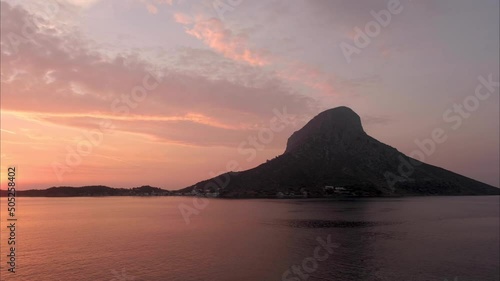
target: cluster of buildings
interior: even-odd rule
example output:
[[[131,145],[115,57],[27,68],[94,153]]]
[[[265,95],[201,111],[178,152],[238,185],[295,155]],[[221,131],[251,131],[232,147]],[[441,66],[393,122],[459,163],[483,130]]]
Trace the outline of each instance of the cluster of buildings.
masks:
[[[310,193],[306,188],[302,188],[299,190],[280,191],[275,194],[275,198],[297,198],[320,197],[326,197],[359,196],[371,196],[366,192],[361,192],[353,190],[354,189],[350,187],[340,186],[324,186],[320,192]],[[202,197],[215,198],[220,197],[220,189],[205,189],[197,188],[195,185],[191,191],[173,191],[168,195],[179,196],[197,196]],[[271,198],[274,195],[270,195]]]
[[[341,186],[325,186],[323,189],[323,190],[326,194],[330,194],[347,195],[355,195],[354,192],[352,192],[350,188],[345,187]]]
[[[190,191],[188,192],[178,192],[174,191],[172,195],[181,196],[200,196],[204,197],[215,198],[219,197],[220,193],[219,190],[211,190],[197,189],[196,186]]]
[[[358,195],[348,187],[338,186],[324,186],[323,189],[323,195],[328,197],[329,196],[353,196]],[[304,188],[303,188],[299,190],[301,191],[296,192],[292,191],[284,192],[277,192],[276,195],[277,198],[305,198],[309,197],[309,192]]]

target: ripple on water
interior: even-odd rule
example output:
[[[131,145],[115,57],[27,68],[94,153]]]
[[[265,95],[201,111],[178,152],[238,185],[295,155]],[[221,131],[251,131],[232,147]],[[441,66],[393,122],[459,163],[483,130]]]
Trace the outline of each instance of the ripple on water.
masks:
[[[363,228],[380,226],[393,225],[401,224],[401,222],[385,222],[363,221],[357,221],[335,220],[301,220],[294,219],[290,220],[278,220],[274,222],[274,224],[287,226],[294,228]]]

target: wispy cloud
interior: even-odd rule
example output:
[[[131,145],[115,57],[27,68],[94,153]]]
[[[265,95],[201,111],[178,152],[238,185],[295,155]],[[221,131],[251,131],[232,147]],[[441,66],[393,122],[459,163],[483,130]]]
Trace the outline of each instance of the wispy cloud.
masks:
[[[17,134],[15,132],[4,129],[0,129],[1,132],[5,132],[11,134]]]
[[[262,66],[269,63],[265,51],[250,47],[247,34],[243,32],[235,32],[229,29],[220,19],[214,18],[210,18],[206,19],[199,15],[191,18],[184,14],[177,13],[173,16],[177,22],[186,26],[186,33],[191,35],[201,40],[208,46],[228,58],[235,60],[235,61],[247,63],[251,65]]]
[[[115,120],[122,131],[142,131],[154,137],[155,135],[162,139],[173,139],[177,142],[184,141],[203,145],[203,141],[194,139],[201,127],[208,134],[214,134],[209,139],[211,144],[237,145],[237,137],[255,128],[269,118],[273,109],[286,107],[296,115],[311,114],[311,99],[304,96],[282,85],[281,81],[275,77],[267,77],[263,74],[242,76],[237,80],[230,80],[221,76],[216,79],[206,76],[201,72],[186,72],[174,66],[156,66],[140,58],[138,54],[121,54],[111,57],[90,46],[84,38],[66,34],[53,34],[42,32],[36,32],[30,35],[30,40],[20,45],[16,55],[2,50],[2,76],[10,78],[2,80],[2,108],[5,113],[11,112],[29,119],[82,128],[91,127],[99,120]],[[136,107],[129,114],[118,116],[113,111],[113,102],[118,101],[123,102],[124,95],[129,94],[154,67],[162,77],[162,81],[146,100]],[[2,34],[22,34],[22,23],[25,18],[29,18],[28,13],[19,6],[14,7],[2,1]],[[179,135],[166,137],[163,131],[169,127]],[[181,122],[187,124],[182,130],[178,128]],[[2,44],[6,43],[7,37],[2,37]],[[229,41],[238,39],[229,36]],[[241,59],[250,59],[241,55]]]

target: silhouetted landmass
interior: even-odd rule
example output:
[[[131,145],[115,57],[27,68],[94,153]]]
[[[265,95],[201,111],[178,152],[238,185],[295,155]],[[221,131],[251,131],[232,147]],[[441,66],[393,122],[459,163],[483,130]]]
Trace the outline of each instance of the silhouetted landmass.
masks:
[[[114,188],[106,186],[94,186],[72,187],[65,186],[61,187],[52,187],[47,189],[39,190],[34,189],[32,190],[16,190],[16,196],[33,197],[75,197],[98,196],[164,196],[171,195],[170,191],[155,187],[147,186],[135,187],[130,189],[120,188]],[[1,190],[1,196],[3,197],[7,196],[7,190]]]
[[[445,195],[500,195],[500,189],[435,166],[430,165],[404,155],[396,149],[369,136],[363,130],[360,117],[348,107],[338,107],[320,113],[288,139],[286,150],[283,154],[255,168],[240,172],[229,172],[177,191],[170,191],[155,187],[144,186],[127,189],[102,186],[66,187],[53,187],[43,190],[17,191],[17,196],[42,197],[114,196],[159,196],[178,195],[232,198],[272,198],[378,196]],[[7,192],[3,189],[0,196],[6,196]]]
[[[429,165],[404,155],[396,149],[369,136],[363,130],[360,117],[348,107],[338,107],[320,113],[288,139],[286,150],[283,154],[255,168],[240,172],[229,172],[193,185],[181,190],[182,194],[210,194],[214,196],[230,198],[289,197],[362,196],[449,195],[498,195],[500,189],[435,166]]]

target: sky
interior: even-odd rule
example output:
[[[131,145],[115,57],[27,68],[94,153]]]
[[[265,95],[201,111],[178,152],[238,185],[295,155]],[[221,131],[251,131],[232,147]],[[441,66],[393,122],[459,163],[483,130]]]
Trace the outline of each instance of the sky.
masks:
[[[178,189],[225,172],[249,169],[284,152],[287,138],[318,113],[337,106],[348,106],[358,113],[368,134],[408,155],[419,155],[423,161],[499,187],[499,1],[438,0],[372,0],[368,1],[334,0],[192,0],[1,0],[1,184],[5,184],[7,166],[17,166],[17,189],[101,184],[116,187],[151,185],[169,189]],[[435,138],[438,129],[444,136]]]

